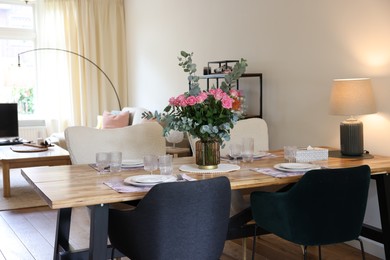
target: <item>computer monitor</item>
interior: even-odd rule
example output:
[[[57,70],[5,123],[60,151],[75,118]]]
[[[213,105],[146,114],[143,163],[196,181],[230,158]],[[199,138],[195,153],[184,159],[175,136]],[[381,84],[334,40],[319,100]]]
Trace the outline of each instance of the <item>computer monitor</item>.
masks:
[[[13,139],[18,138],[19,134],[18,123],[18,110],[17,103],[0,103],[0,141],[4,141]]]

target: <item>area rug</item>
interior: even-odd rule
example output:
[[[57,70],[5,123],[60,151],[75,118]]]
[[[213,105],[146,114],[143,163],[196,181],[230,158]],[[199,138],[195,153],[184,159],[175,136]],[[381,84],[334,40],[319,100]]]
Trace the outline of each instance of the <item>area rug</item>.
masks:
[[[21,169],[12,169],[10,173],[11,187],[11,197],[7,198],[3,198],[3,182],[2,173],[0,169],[0,181],[1,185],[0,190],[0,211],[15,209],[27,208],[43,206],[47,205],[44,200],[43,201],[21,174]]]

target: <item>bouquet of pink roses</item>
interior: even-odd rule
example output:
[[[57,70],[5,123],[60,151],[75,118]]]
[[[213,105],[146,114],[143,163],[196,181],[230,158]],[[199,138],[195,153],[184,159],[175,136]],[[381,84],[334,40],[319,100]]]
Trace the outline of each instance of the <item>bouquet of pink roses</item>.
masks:
[[[239,104],[239,92],[232,88],[232,83],[243,74],[247,65],[245,60],[241,59],[241,61],[235,65],[232,72],[226,75],[225,79],[220,88],[212,88],[208,91],[201,91],[198,83],[199,77],[195,76],[196,66],[192,61],[192,53],[181,52],[183,58],[178,58],[181,62],[179,65],[183,67],[185,72],[189,72],[190,90],[178,96],[169,99],[169,105],[165,108],[163,113],[145,113],[143,117],[150,118],[155,118],[164,124],[164,136],[168,135],[171,130],[187,132],[193,136],[205,141],[209,140],[218,141],[221,145],[225,139],[227,142],[230,138],[230,131],[234,126],[240,116],[238,112]]]

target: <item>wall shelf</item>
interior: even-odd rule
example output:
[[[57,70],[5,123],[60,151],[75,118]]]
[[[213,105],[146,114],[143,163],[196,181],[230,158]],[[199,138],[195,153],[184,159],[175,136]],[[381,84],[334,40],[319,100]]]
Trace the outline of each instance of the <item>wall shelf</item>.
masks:
[[[263,90],[263,86],[262,84],[263,78],[262,73],[245,73],[237,80],[236,87],[238,91],[240,87],[240,80],[244,80],[246,78],[254,78],[252,77],[258,78],[259,82],[259,85],[258,85],[260,93],[259,94],[259,113],[255,115],[247,116],[246,115],[247,118],[252,117],[258,117],[262,118],[263,116],[262,111],[263,113],[262,105],[263,93],[262,95]],[[215,80],[216,84],[216,87],[219,88],[220,80],[220,79],[224,79],[225,75],[226,74],[207,74],[209,75],[205,75],[199,76],[199,79],[205,79],[206,81],[207,90],[209,90],[210,84],[210,80]]]

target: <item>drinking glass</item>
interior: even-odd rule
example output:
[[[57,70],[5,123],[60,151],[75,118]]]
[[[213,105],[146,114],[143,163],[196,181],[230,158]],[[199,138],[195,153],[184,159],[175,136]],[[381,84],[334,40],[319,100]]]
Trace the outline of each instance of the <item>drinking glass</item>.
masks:
[[[150,174],[153,174],[153,170],[154,171],[158,169],[158,157],[155,155],[147,155],[145,156],[144,157],[144,170],[150,172]]]
[[[122,161],[122,153],[120,152],[111,152],[110,155],[110,172],[119,172],[121,171]]]
[[[242,145],[237,143],[232,143],[234,144],[230,144],[229,149],[229,155],[234,158],[234,159],[233,163],[235,164],[239,164],[238,163],[237,157],[241,156],[242,152]]]
[[[109,167],[110,161],[110,153],[104,152],[100,152],[96,153],[96,165],[99,173],[103,173],[106,168]]]
[[[284,146],[284,157],[289,163],[294,162],[295,162],[296,153],[297,147],[295,146]]]
[[[242,138],[242,158],[243,162],[253,162],[254,150],[254,138],[250,137],[246,137]]]
[[[160,174],[165,175],[171,175],[172,173],[173,168],[172,165],[172,155],[166,154],[168,155],[163,155],[158,157],[159,164]]]

